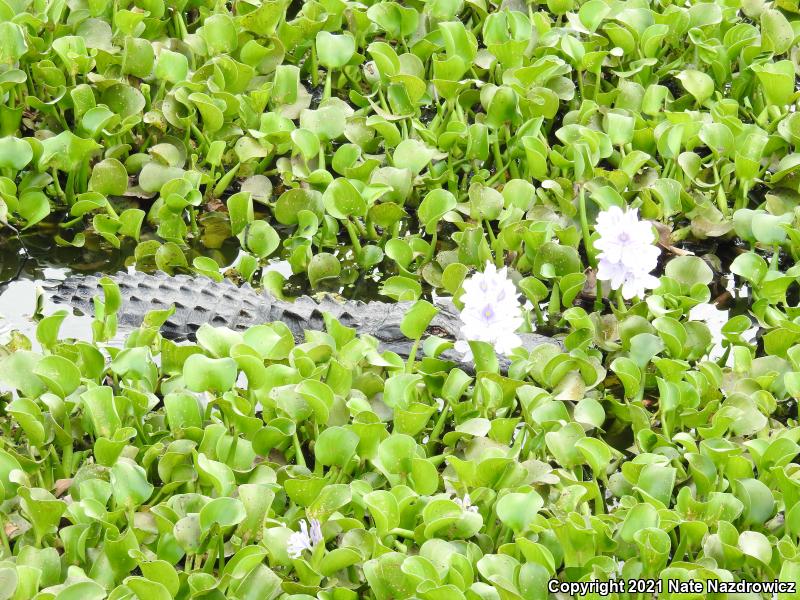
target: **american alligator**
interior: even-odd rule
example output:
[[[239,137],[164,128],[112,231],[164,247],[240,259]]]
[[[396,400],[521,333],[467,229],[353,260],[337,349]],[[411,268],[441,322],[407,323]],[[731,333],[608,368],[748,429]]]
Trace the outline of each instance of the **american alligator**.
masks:
[[[217,282],[207,278],[182,275],[171,276],[162,272],[152,275],[139,272],[120,272],[110,276],[120,287],[123,303],[118,315],[118,323],[122,329],[139,327],[146,312],[175,305],[175,311],[162,328],[162,335],[172,340],[193,340],[198,329],[205,323],[241,331],[255,324],[281,321],[289,327],[296,340],[304,342],[304,330],[321,330],[325,328],[323,313],[328,313],[346,326],[356,329],[359,334],[369,334],[379,341],[381,350],[389,350],[407,358],[413,344],[401,333],[400,324],[410,306],[410,302],[387,303],[375,301],[339,301],[326,294],[319,301],[305,295],[291,302],[278,299],[267,292],[258,292],[247,284],[239,287],[227,279]],[[51,298],[54,302],[71,305],[85,314],[93,313],[93,297],[102,295],[101,275],[76,276],[66,278],[52,289]],[[428,328],[428,333],[452,340],[458,337],[460,322],[458,310],[451,301],[441,299],[436,302],[439,311]],[[543,343],[558,343],[551,338],[536,334],[521,334],[525,347],[530,348]],[[449,349],[441,357],[462,364],[459,354]],[[501,360],[501,367],[507,367],[507,361]]]

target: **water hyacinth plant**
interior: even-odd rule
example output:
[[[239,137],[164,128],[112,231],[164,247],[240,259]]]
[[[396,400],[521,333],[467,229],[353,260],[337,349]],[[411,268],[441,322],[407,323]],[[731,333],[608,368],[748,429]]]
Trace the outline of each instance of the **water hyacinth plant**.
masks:
[[[304,550],[313,551],[316,546],[324,540],[321,530],[321,525],[319,521],[312,518],[310,521],[310,529],[305,520],[300,520],[300,531],[292,533],[287,541],[287,552],[290,557],[294,559],[300,558]]]
[[[463,498],[455,497],[453,499],[456,504],[463,510],[476,513],[479,512],[479,508],[471,503],[471,499],[468,493],[466,493]]]
[[[601,252],[597,255],[598,263],[597,279],[609,281],[612,290],[620,290],[624,298],[644,297],[645,290],[657,287],[660,281],[650,273],[655,270],[660,251],[653,243],[654,236],[652,227],[649,222],[639,220],[636,208],[624,211],[613,205],[607,211],[603,211],[598,214],[595,230],[600,236],[593,245]]]
[[[0,314],[0,426],[0,600],[441,600],[564,600],[549,584],[622,580],[662,587],[659,599],[726,599],[707,591],[706,581],[796,584],[800,579],[800,102],[800,9],[794,0],[668,2],[612,0],[238,0],[234,2],[139,0],[0,0]],[[296,332],[284,321],[247,323],[220,316],[245,295],[223,283],[246,284],[290,303],[303,294],[402,303],[403,320],[386,334],[410,340],[408,356],[389,351],[356,325],[361,313],[335,318],[299,299],[313,327]],[[128,269],[164,275],[190,295],[174,307],[159,294],[103,281],[91,315],[73,330],[69,314],[26,292],[54,275]],[[192,307],[203,321],[188,336],[173,339],[176,314]],[[608,595],[613,600],[640,600],[653,594],[636,587]],[[762,597],[799,600],[800,592],[786,585]],[[703,583],[703,591],[670,592],[667,583]],[[458,324],[458,336],[436,325],[450,314]],[[200,277],[198,295],[184,277]],[[140,307],[156,309],[132,322]]]
[[[488,342],[499,354],[507,354],[521,345],[521,340],[516,332],[523,323],[521,307],[517,297],[518,291],[507,275],[507,268],[503,268],[498,271],[492,263],[488,262],[483,273],[476,273],[463,283],[463,294],[460,299],[463,305],[460,315],[462,323],[461,334],[464,339],[457,341],[455,345],[456,350],[462,352],[468,360],[473,354],[467,342],[472,341]]]

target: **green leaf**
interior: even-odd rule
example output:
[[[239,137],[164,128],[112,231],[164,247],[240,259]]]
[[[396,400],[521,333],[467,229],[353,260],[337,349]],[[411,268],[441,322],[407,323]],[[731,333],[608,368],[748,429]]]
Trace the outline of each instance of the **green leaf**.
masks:
[[[337,178],[328,186],[322,196],[322,201],[327,212],[335,218],[344,220],[350,217],[365,216],[367,209],[367,204],[362,196],[349,180],[342,178]]]
[[[684,285],[690,287],[696,284],[708,285],[713,279],[713,272],[709,266],[700,258],[696,256],[679,256],[670,260],[665,269],[665,274],[669,277],[678,281]]]
[[[525,531],[532,522],[544,505],[544,501],[540,495],[534,491],[526,493],[509,493],[501,497],[497,504],[496,509],[497,514],[500,519],[506,526],[511,527],[517,534]]]
[[[676,77],[681,83],[686,91],[694,97],[698,105],[701,105],[712,96],[715,88],[713,79],[707,74],[690,68],[679,73]]]
[[[246,513],[243,505],[241,501],[235,498],[216,498],[204,505],[199,514],[200,524],[201,530],[206,534],[215,524],[222,528],[229,527],[240,524],[246,517]]]
[[[23,350],[19,350],[1,359],[0,360],[0,380],[12,388],[18,390],[28,397],[37,397],[47,389],[42,380],[33,373],[35,367],[42,358],[40,354]]]
[[[111,469],[110,476],[110,482],[112,486],[115,505],[120,508],[135,508],[148,500],[153,492],[154,486],[148,482],[145,470],[130,459],[119,458]]]
[[[332,254],[324,252],[314,255],[308,265],[308,276],[312,287],[317,287],[319,282],[328,279],[334,279],[340,276],[341,270],[341,264],[337,258]]]
[[[11,169],[18,171],[22,169],[30,163],[33,157],[33,151],[31,147],[25,140],[10,136],[0,138],[0,169]],[[6,24],[0,24],[1,26]]]
[[[761,84],[761,88],[769,104],[775,106],[782,107],[790,103],[794,90],[794,76],[793,63],[788,60],[773,62],[769,62],[762,64],[752,66],[752,69],[756,74]]]
[[[451,192],[443,189],[436,189],[428,193],[422,201],[418,209],[418,214],[420,221],[424,224],[426,233],[431,234],[438,228],[439,222],[445,214],[456,208],[457,203],[456,199]]]
[[[85,139],[74,135],[71,131],[64,131],[41,142],[42,152],[38,160],[38,165],[41,170],[52,168],[67,172],[77,169],[81,165],[88,162],[91,155],[102,147],[94,141]]]
[[[210,459],[205,454],[201,453],[196,456],[196,464],[201,483],[211,486],[219,496],[229,496],[235,487],[235,477],[231,468],[226,464]],[[199,521],[197,525],[199,528]]]
[[[418,174],[428,165],[435,154],[435,151],[419,140],[411,139],[405,139],[395,148],[392,160],[394,167],[401,169],[407,169],[413,173]]]
[[[156,266],[163,271],[171,274],[176,269],[184,269],[188,268],[188,264],[185,255],[178,245],[172,242],[167,242],[158,248],[155,255]]]
[[[343,427],[334,426],[326,429],[321,433],[315,444],[315,456],[324,466],[336,466],[340,468],[344,468],[354,454],[359,442],[358,436],[350,430]]]
[[[164,397],[164,404],[166,412],[167,421],[170,427],[173,431],[190,427],[202,428],[202,417],[197,399],[193,395],[186,393],[175,392]]]
[[[80,384],[81,373],[75,364],[63,357],[56,355],[50,355],[42,358],[36,365],[33,371],[36,376],[46,383],[51,392],[55,393],[62,398],[66,397],[76,390]]]
[[[375,23],[385,31],[392,39],[397,39],[408,36],[415,32],[418,26],[419,14],[413,7],[407,7],[395,2],[382,2],[369,6],[367,13],[368,18]]]
[[[780,10],[766,9],[761,14],[762,50],[769,52],[770,51],[776,54],[783,54],[791,47],[792,43],[796,36],[792,25]]]
[[[96,191],[105,195],[123,195],[126,191],[128,187],[128,174],[123,164],[115,158],[109,158],[99,162],[93,167],[89,186],[91,190]]]
[[[189,72],[189,64],[186,56],[178,52],[174,52],[166,48],[162,48],[159,53],[155,65],[155,70],[154,74],[157,79],[166,81],[172,83],[177,83],[186,79]]]
[[[406,337],[416,340],[421,338],[433,318],[438,314],[439,310],[430,303],[424,300],[419,300],[415,302],[404,316],[400,326],[401,331]]]
[[[103,386],[92,388],[81,394],[81,399],[89,415],[92,422],[95,437],[101,437],[111,438],[118,428],[121,427],[122,423],[114,402],[113,391],[110,387]]]
[[[355,52],[355,39],[348,33],[338,35],[322,30],[317,33],[316,38],[316,50],[320,64],[329,69],[340,69],[350,61]]]
[[[36,190],[32,190],[24,193],[20,196],[18,212],[20,216],[26,223],[26,228],[30,228],[44,219],[50,214],[51,210],[50,202],[46,195],[40,191]]]
[[[534,260],[534,273],[538,276],[546,279],[565,276],[571,273],[578,273],[581,269],[581,261],[576,249],[569,246],[547,242],[539,248]]]
[[[154,63],[154,52],[153,47],[149,40],[135,37],[128,37],[124,42],[122,67],[125,74],[130,74],[141,79],[149,77],[152,72]]]
[[[378,532],[379,536],[383,537],[391,530],[397,527],[400,519],[399,508],[396,498],[390,492],[383,490],[376,490],[364,496],[364,501],[369,510]]]
[[[260,258],[264,258],[272,254],[278,247],[280,243],[280,238],[274,228],[265,221],[261,220],[254,220],[248,224],[238,236],[244,248],[251,252]]]
[[[13,65],[28,51],[28,46],[25,38],[24,31],[21,26],[8,20],[0,22],[0,64],[9,65]]]
[[[232,389],[236,381],[238,368],[236,361],[228,357],[216,359],[209,358],[201,354],[193,354],[186,359],[183,369],[183,377],[188,389],[195,392],[224,392]]]
[[[205,42],[208,49],[209,55],[227,54],[232,52],[238,47],[238,32],[233,18],[227,14],[215,13],[206,18],[199,32]]]

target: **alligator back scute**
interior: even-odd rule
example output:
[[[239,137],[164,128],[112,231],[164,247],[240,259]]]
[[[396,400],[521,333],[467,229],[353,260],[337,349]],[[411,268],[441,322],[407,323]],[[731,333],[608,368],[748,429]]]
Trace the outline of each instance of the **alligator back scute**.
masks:
[[[269,299],[259,294],[248,285],[238,287],[228,280],[217,282],[204,277],[190,277],[185,275],[169,276],[165,274],[150,275],[138,272],[130,273],[121,272],[110,276],[119,286],[122,297],[122,306],[118,314],[118,323],[124,327],[139,327],[146,313],[152,310],[163,310],[174,304],[175,311],[162,328],[163,336],[172,339],[195,339],[196,331],[205,323],[241,331],[250,326],[266,320]],[[93,314],[93,296],[102,296],[101,276],[92,275],[68,278],[58,285],[50,298],[57,303],[69,304],[86,314]]]
[[[393,303],[352,301],[341,301],[326,295],[317,300],[304,296],[297,299],[292,303],[276,302],[273,306],[270,320],[279,320],[288,323],[298,339],[302,339],[304,329],[324,330],[324,314],[328,314],[343,325],[357,330],[360,335],[368,334],[377,338],[387,350],[392,342],[400,341],[406,352],[411,343],[402,335],[399,327],[403,317],[410,306],[408,302]]]

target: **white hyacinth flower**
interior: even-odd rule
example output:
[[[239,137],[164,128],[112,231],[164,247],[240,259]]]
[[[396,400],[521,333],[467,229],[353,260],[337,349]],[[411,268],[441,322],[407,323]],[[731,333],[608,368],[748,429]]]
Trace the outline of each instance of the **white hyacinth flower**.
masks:
[[[645,290],[654,288],[659,286],[659,280],[647,271],[634,270],[621,263],[613,263],[600,256],[598,263],[598,269],[597,278],[603,281],[609,281],[612,289],[616,290],[621,288],[623,298],[628,299],[644,296]]]
[[[470,496],[467,492],[462,499],[456,496],[453,501],[463,510],[471,512],[478,512],[478,507],[473,505],[472,505]]]
[[[314,547],[323,540],[320,521],[312,518],[310,521],[310,531],[305,519],[299,522],[301,531],[292,533],[287,540],[287,551],[289,556],[294,559],[300,558],[303,550],[313,551]]]
[[[524,322],[514,283],[508,278],[506,266],[498,271],[494,265],[487,261],[485,272],[473,274],[463,285],[464,293],[461,299],[464,304],[460,317],[463,324],[461,330],[462,339],[456,342],[455,349],[463,354],[466,360],[472,360],[472,354],[467,341],[479,341],[491,343],[499,354],[505,354],[522,345],[522,340],[515,332]]]
[[[644,296],[645,290],[658,287],[660,281],[650,273],[657,267],[658,258],[661,252],[659,248],[653,244],[654,238],[652,226],[649,222],[639,220],[637,209],[622,210],[615,205],[599,213],[595,227],[600,236],[594,245],[599,250],[597,279],[610,282],[611,289],[622,291],[622,296],[626,299]]]

